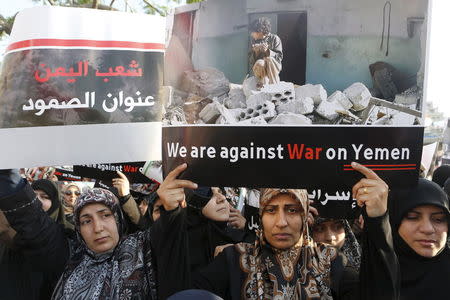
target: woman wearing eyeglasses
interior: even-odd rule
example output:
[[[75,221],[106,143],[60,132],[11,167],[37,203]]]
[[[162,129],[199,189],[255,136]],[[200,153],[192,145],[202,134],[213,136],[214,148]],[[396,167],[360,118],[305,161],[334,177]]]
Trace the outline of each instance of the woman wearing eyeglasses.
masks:
[[[71,182],[63,187],[63,199],[62,203],[63,203],[65,217],[67,221],[73,225],[74,225],[73,217],[74,211],[74,207],[77,199],[80,195],[81,193],[81,189],[76,182]]]

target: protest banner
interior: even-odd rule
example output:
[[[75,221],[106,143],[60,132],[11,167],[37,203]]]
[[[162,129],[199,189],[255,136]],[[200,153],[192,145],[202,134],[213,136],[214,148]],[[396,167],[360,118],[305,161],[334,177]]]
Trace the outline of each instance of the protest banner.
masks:
[[[154,16],[79,8],[55,7],[37,7],[22,11],[16,17],[2,66],[0,78],[0,138],[2,145],[0,152],[0,168],[25,167],[48,165],[64,165],[105,162],[140,161],[160,159],[161,120],[162,102],[160,95],[162,77],[165,37],[165,18]]]
[[[162,150],[164,175],[182,162],[188,162],[188,169],[180,176],[206,186],[305,188],[326,215],[344,216],[357,209],[350,188],[362,177],[350,167],[350,162],[356,161],[372,169],[393,188],[416,185],[418,179],[423,140],[423,110],[425,99],[429,11],[429,0],[387,2],[344,0],[333,4],[312,0],[281,3],[275,0],[240,0],[222,1],[213,0],[177,9],[169,27],[171,34],[165,58],[165,85],[173,87],[172,103],[164,117]]]
[[[117,170],[124,173],[130,182],[135,183],[152,183],[156,181],[150,179],[143,174],[142,173],[145,162],[129,162],[127,163],[121,163],[101,164],[79,165],[73,165],[74,173],[80,176],[96,179],[102,179],[100,180],[110,181],[114,178],[118,178]]]
[[[76,175],[73,170],[74,169],[59,168],[55,168],[55,170],[54,175],[57,177],[58,181],[81,181],[81,176]]]

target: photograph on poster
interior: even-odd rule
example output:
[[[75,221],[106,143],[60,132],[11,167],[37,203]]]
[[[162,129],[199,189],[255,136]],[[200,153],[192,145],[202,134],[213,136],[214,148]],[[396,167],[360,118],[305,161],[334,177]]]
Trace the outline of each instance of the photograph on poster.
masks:
[[[228,124],[239,125],[272,124],[308,125],[313,124],[343,124],[404,126],[422,124],[423,88],[426,57],[428,0],[402,1],[372,1],[342,0],[333,2],[310,0],[304,1],[246,0],[217,1],[213,0],[176,10],[171,27],[171,36],[165,63],[165,84],[174,87],[172,102],[165,119],[166,124]]]
[[[428,36],[428,0],[390,2],[345,0],[333,1],[302,1],[246,0],[218,1],[212,0],[177,8],[168,22],[168,45],[166,50],[164,83],[168,88],[170,95],[163,121],[162,147],[164,174],[185,161],[191,166],[181,175],[202,184],[256,187],[315,187],[325,181],[334,183],[338,188],[355,180],[345,169],[352,161],[357,161],[379,172],[381,177],[393,186],[415,184],[418,178],[423,137],[423,124],[424,89]],[[396,153],[404,146],[411,155],[397,158]],[[335,148],[348,154],[341,158],[332,155]],[[363,155],[358,155],[353,149],[364,144]],[[216,169],[216,176],[207,176],[203,170]],[[282,174],[275,178],[269,174]]]

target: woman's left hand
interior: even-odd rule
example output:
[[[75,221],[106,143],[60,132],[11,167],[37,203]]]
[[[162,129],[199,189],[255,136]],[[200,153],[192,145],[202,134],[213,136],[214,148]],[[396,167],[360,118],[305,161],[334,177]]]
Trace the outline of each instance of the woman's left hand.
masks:
[[[130,194],[130,184],[128,179],[127,178],[122,172],[118,171],[117,170],[117,174],[120,176],[117,178],[112,179],[113,187],[115,187],[118,191],[118,195],[121,197],[128,196],[126,195]]]
[[[375,172],[368,168],[356,162],[352,162],[352,168],[366,176],[353,186],[352,191],[353,198],[357,200],[357,204],[361,207],[365,205],[367,215],[373,218],[377,217],[382,216],[387,212],[387,203],[389,187]]]

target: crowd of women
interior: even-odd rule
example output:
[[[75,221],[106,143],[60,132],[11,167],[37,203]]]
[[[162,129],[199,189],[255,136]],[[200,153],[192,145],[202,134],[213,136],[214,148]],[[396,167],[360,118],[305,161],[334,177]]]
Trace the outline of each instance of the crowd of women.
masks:
[[[373,171],[357,163],[351,166],[364,177],[353,186],[352,193],[362,211],[361,217],[356,220],[322,218],[304,189],[262,188],[259,193],[259,230],[251,231],[241,211],[233,206],[222,188],[198,186],[195,182],[177,178],[188,167],[184,163],[168,174],[155,192],[146,195],[132,191],[127,177],[119,172],[108,189],[87,187],[75,181],[59,186],[49,179],[28,180],[17,170],[0,170],[0,299],[341,299],[443,299],[448,297],[446,282],[450,276],[450,252],[447,242],[449,211],[450,165],[437,169],[432,181],[420,178],[416,187],[405,189],[392,189]]]

